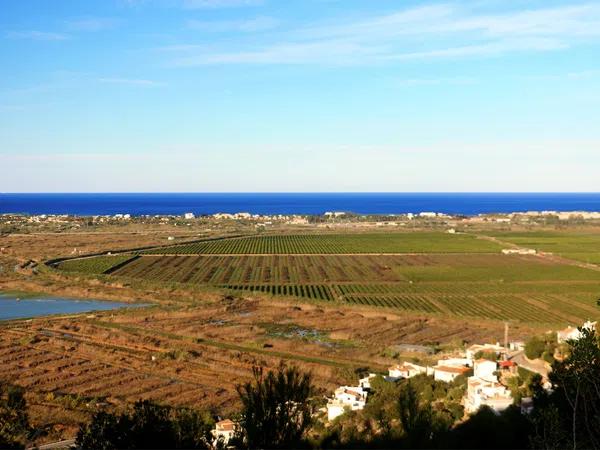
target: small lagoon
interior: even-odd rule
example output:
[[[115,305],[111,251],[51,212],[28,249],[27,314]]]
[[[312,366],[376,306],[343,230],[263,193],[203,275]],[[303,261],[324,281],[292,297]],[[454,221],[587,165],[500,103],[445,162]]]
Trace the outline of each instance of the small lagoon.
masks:
[[[116,310],[114,309],[149,306],[145,304],[135,304],[107,301],[100,301],[54,297],[36,296],[28,295],[24,297],[8,293],[0,293],[0,320],[4,320],[39,317],[56,314],[72,314],[96,311]]]

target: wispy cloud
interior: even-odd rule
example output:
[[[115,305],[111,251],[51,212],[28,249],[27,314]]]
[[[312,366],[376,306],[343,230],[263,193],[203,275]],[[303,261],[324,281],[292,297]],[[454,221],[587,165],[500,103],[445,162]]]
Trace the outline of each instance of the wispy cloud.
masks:
[[[67,29],[71,31],[91,32],[95,32],[114,28],[118,25],[120,21],[114,18],[98,17],[86,17],[68,21],[66,24]]]
[[[359,20],[335,20],[273,35],[271,44],[253,45],[243,42],[233,49],[229,46],[221,51],[182,46],[180,54],[171,62],[175,65],[184,66],[219,64],[367,64],[426,59],[444,59],[495,56],[518,52],[543,52],[561,50],[588,42],[595,42],[600,39],[600,4],[586,4],[503,12],[488,12],[453,4],[440,4],[412,8]],[[189,24],[216,30],[233,28],[235,24],[193,22]]]
[[[97,82],[108,84],[127,85],[131,86],[148,87],[156,87],[165,86],[165,83],[160,82],[152,80],[144,79],[118,78],[111,77],[106,78],[99,78]]]
[[[240,7],[259,6],[264,4],[264,0],[183,0],[183,7],[186,9],[214,9],[227,8]]]
[[[256,32],[268,30],[275,28],[280,24],[279,20],[272,17],[264,16],[260,16],[254,18],[242,20],[216,21],[207,21],[191,19],[185,23],[188,28],[205,32],[217,33],[230,32],[246,32],[244,33]]]
[[[62,33],[50,32],[45,32],[33,30],[26,31],[10,31],[6,33],[6,36],[11,39],[35,40],[38,41],[61,41],[69,39],[68,35]]]

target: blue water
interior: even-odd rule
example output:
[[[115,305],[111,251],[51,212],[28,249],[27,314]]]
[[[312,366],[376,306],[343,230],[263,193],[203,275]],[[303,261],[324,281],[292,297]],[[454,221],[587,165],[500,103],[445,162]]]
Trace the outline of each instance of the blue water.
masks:
[[[134,307],[147,306],[138,304],[134,305],[125,303],[87,300],[82,300],[48,297],[29,297],[18,300],[14,295],[0,293],[0,320],[35,317],[44,316],[54,314],[70,314],[94,311],[101,311],[117,309],[127,307]]]
[[[179,215],[189,211],[201,215],[223,212],[227,213],[246,212],[257,214],[322,214],[327,211],[343,211],[364,214],[393,214],[430,211],[454,214],[474,215],[480,213],[537,211],[546,210],[569,211],[579,210],[588,211],[600,211],[600,193],[209,193],[145,193],[141,194],[0,194],[0,213],[95,215],[129,214],[136,215]]]

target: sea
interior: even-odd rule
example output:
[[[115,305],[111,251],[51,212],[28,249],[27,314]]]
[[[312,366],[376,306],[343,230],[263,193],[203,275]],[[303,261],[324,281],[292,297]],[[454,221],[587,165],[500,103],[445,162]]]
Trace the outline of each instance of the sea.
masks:
[[[52,214],[85,215],[83,216],[126,214],[134,216],[147,215],[179,215],[189,212],[199,215],[245,212],[264,215],[283,214],[320,215],[328,211],[340,211],[367,214],[391,215],[408,213],[433,212],[470,216],[485,213],[502,213],[536,211],[600,211],[600,193],[79,193],[75,194],[49,193],[0,193],[0,214],[19,213],[35,215]]]

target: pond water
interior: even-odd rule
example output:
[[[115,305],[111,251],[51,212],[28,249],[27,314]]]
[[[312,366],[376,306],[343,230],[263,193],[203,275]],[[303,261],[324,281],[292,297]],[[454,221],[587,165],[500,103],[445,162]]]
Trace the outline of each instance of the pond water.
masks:
[[[17,295],[5,293],[0,293],[0,320],[4,320],[35,317],[57,314],[69,314],[96,311],[101,311],[118,309],[128,307],[135,307],[148,306],[144,304],[132,304],[117,302],[86,300],[73,299],[54,297],[32,296],[20,297]]]

